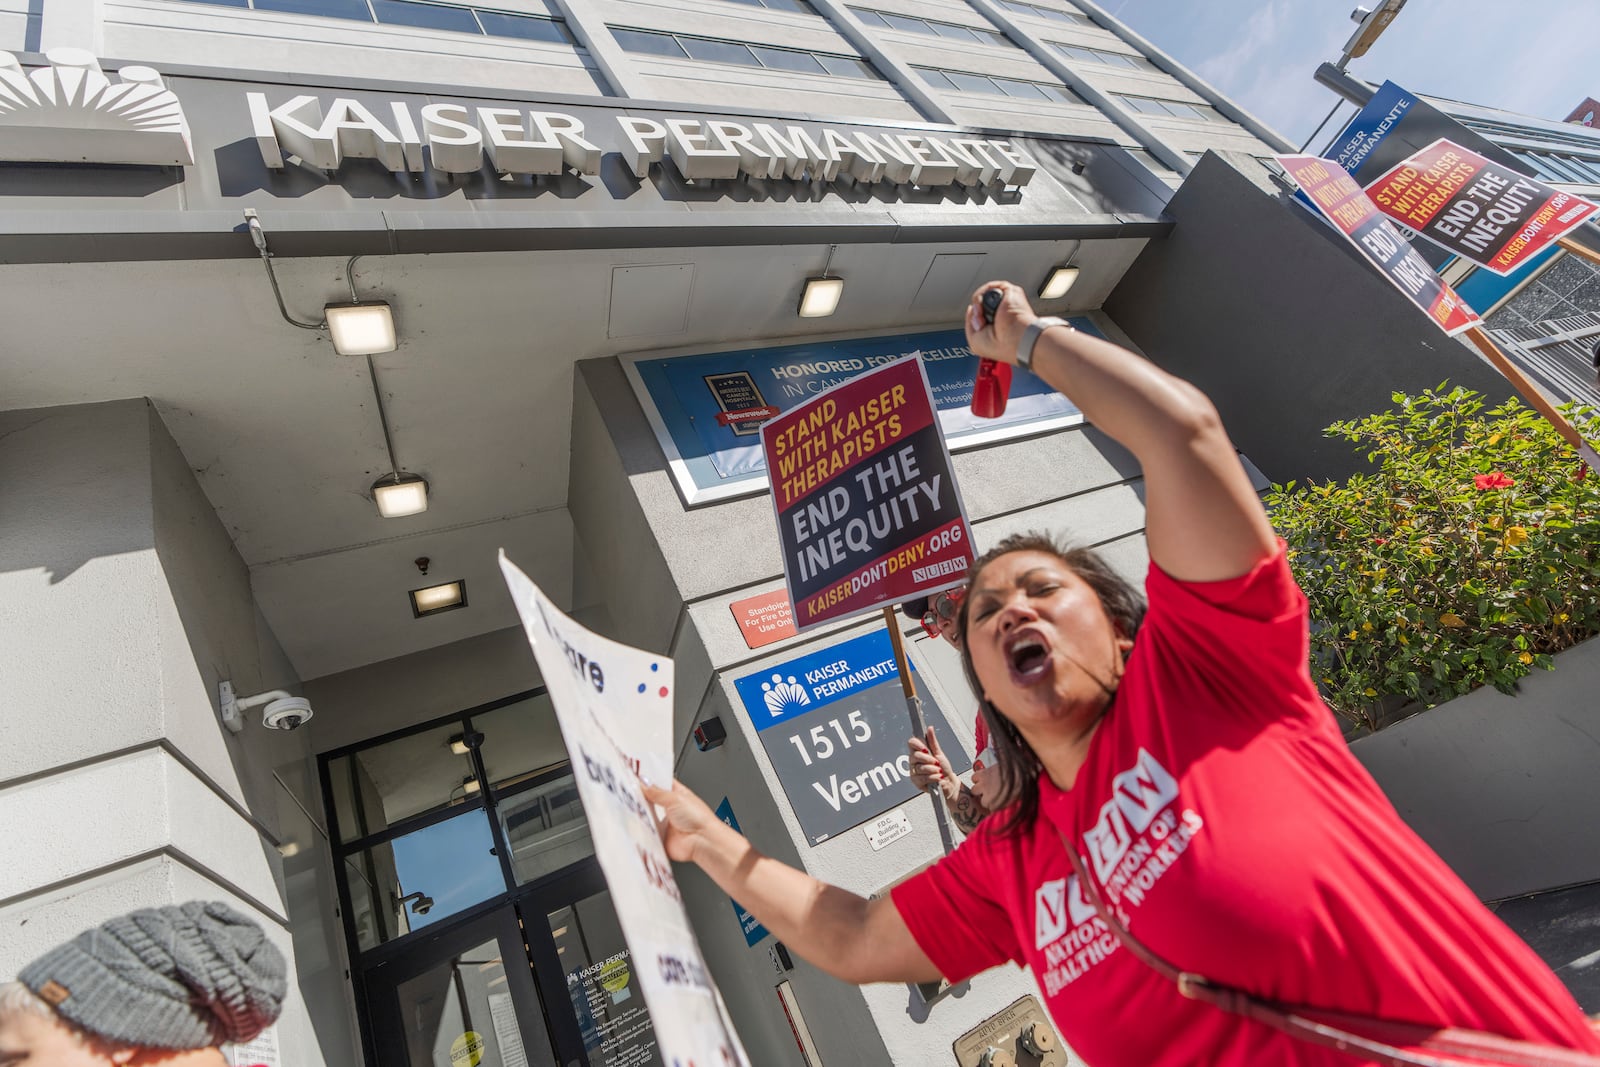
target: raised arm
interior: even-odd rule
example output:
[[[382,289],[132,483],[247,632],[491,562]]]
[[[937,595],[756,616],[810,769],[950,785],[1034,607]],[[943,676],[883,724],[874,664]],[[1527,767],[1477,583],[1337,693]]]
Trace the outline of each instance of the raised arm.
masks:
[[[887,981],[918,982],[936,980],[940,973],[912,937],[893,902],[886,896],[870,900],[818,880],[759,852],[740,834],[720,821],[693,792],[674,780],[671,790],[644,785],[645,797],[665,810],[663,837],[669,857],[678,862],[694,862],[782,942],[817,967],[839,979],[856,984]]]
[[[1069,397],[1090,422],[1134,453],[1143,468],[1146,487],[1146,535],[1151,557],[1166,573],[1185,581],[1214,581],[1240,576],[1275,550],[1275,534],[1211,402],[1201,391],[1119,346],[1060,325],[1043,331],[1033,349],[1032,372]],[[1036,317],[1022,289],[1010,283],[996,280],[977,289],[968,307],[966,325],[969,347],[982,357],[1015,364],[1017,343]],[[1005,294],[992,326],[985,324],[979,303],[984,290],[999,288]]]

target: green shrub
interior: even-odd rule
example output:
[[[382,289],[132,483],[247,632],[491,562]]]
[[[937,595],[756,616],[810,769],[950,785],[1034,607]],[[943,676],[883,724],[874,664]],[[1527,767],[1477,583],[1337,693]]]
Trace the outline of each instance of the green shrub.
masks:
[[[1385,709],[1411,700],[1429,708],[1487,683],[1508,694],[1533,667],[1552,668],[1551,656],[1600,631],[1600,475],[1592,475],[1549,423],[1515,400],[1486,411],[1479,393],[1442,386],[1415,396],[1393,395],[1399,409],[1331,426],[1326,435],[1351,441],[1377,468],[1343,483],[1273,486],[1265,498],[1275,525],[1288,544],[1291,566],[1311,605],[1311,670],[1329,704],[1355,727],[1379,728]],[[1600,440],[1600,415],[1568,406],[1565,412],[1590,442]]]

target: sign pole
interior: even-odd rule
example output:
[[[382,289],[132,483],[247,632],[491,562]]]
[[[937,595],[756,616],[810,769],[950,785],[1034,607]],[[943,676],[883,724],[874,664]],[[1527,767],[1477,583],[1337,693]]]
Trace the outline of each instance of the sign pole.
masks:
[[[1465,336],[1518,390],[1557,430],[1578,452],[1591,469],[1600,471],[1600,456],[1578,431],[1551,403],[1530,379],[1508,359],[1478,326],[1465,331]]]
[[[921,703],[915,692],[915,684],[903,644],[903,637],[895,619],[893,606],[885,606],[883,610],[884,620],[889,630],[894,655],[915,737],[921,739],[926,737],[926,728],[921,709]],[[953,838],[938,783],[929,783],[928,792],[932,799],[944,853],[948,854],[954,850]]]
[[[1600,265],[1600,253],[1567,237],[1558,238],[1558,244],[1569,252]]]

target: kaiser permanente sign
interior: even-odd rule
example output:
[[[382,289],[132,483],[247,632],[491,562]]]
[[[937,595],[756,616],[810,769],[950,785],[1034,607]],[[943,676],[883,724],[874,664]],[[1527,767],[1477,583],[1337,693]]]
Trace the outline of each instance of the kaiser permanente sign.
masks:
[[[427,103],[414,112],[408,101],[389,101],[387,109],[342,96],[325,103],[319,97],[303,94],[273,105],[264,92],[248,92],[247,98],[255,140],[266,167],[284,169],[289,155],[322,170],[335,170],[347,158],[373,158],[392,171],[422,172],[428,166],[454,175],[480,171],[485,155],[496,170],[505,174],[555,175],[566,169],[585,175],[597,174],[606,151],[618,150],[636,178],[668,156],[687,179],[780,178],[833,182],[843,175],[860,182],[940,186],[1026,186],[1037,171],[1037,162],[1005,140],[823,126],[743,122],[714,118],[656,118],[619,114],[601,129],[589,129],[581,119],[563,112],[452,103]]]

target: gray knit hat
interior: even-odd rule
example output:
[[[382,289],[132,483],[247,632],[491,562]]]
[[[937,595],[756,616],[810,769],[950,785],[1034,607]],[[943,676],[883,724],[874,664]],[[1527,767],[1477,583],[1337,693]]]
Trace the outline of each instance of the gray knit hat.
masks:
[[[136,911],[109,921],[48,952],[22,970],[18,979],[71,1024],[116,1043],[160,1049],[198,1049],[252,1039],[279,1017],[286,988],[285,959],[255,923],[219,901],[190,903]]]

